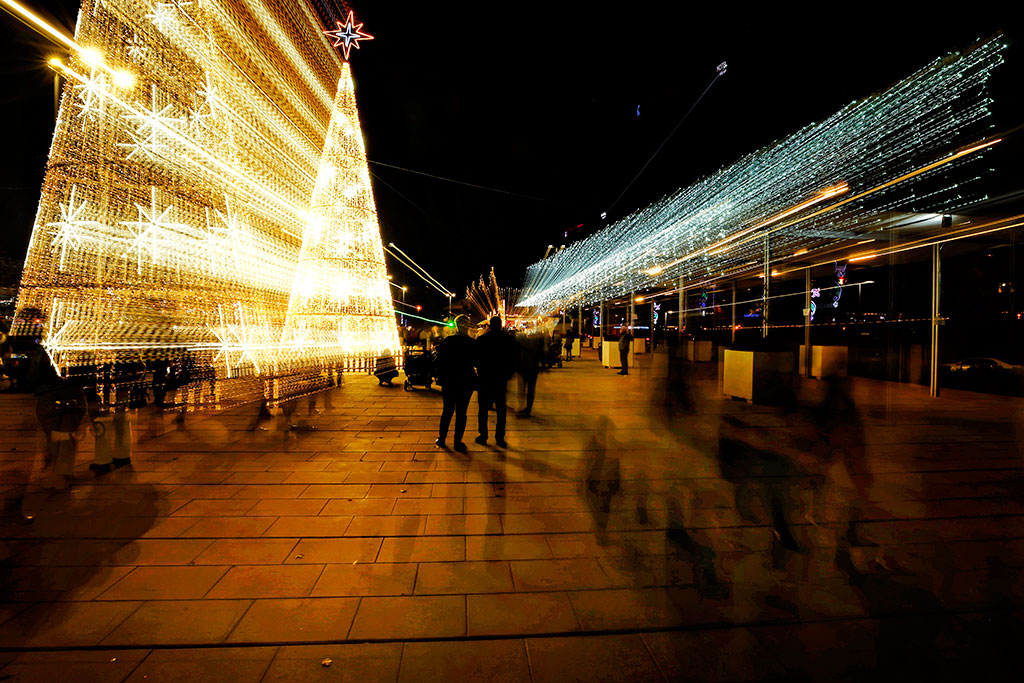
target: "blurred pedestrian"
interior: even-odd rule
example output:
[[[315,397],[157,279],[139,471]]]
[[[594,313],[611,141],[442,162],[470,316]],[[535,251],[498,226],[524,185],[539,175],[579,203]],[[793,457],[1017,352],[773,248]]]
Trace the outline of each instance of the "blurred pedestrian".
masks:
[[[30,378],[37,396],[36,415],[45,437],[46,444],[45,465],[56,478],[56,484],[50,488],[65,490],[69,488],[73,480],[73,470],[77,451],[79,426],[86,413],[86,397],[81,387],[60,377],[54,368],[46,351],[38,344],[33,350],[30,359]]]
[[[519,341],[519,396],[520,410],[518,415],[522,417],[530,417],[535,397],[536,386],[544,347],[544,338],[538,333],[533,332],[523,335]]]
[[[456,451],[465,452],[466,448],[463,438],[467,421],[468,406],[476,381],[473,361],[474,355],[474,341],[468,336],[470,324],[467,316],[461,315],[456,318],[456,333],[443,339],[437,350],[437,380],[441,384],[443,406],[439,426],[439,435],[435,442],[438,447],[444,447],[453,414],[455,419],[454,442],[453,446]]]
[[[475,440],[477,444],[486,445],[488,436],[488,409],[493,403],[496,414],[495,441],[502,449],[508,445],[505,441],[507,383],[515,371],[519,354],[518,346],[514,338],[502,329],[502,319],[496,315],[489,320],[489,330],[475,341],[475,363],[479,375],[478,396],[479,411],[478,418],[478,436]]]
[[[626,325],[621,325],[618,343],[619,348],[621,371],[617,374],[624,375],[628,375],[629,363],[629,358],[633,336]]]

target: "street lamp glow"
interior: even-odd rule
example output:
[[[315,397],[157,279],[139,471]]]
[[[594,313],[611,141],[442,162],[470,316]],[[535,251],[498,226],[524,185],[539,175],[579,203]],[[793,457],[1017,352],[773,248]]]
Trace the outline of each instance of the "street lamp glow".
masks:
[[[101,65],[103,61],[102,56],[96,49],[88,48],[81,51],[80,54],[81,59],[88,65],[94,67]]]

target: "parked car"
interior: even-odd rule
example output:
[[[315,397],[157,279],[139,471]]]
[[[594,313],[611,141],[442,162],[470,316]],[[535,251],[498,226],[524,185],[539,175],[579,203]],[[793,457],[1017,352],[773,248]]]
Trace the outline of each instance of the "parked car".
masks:
[[[1024,366],[1011,364],[996,358],[984,357],[975,357],[942,366],[945,383],[948,387],[1002,394],[1021,394],[1024,389]]]

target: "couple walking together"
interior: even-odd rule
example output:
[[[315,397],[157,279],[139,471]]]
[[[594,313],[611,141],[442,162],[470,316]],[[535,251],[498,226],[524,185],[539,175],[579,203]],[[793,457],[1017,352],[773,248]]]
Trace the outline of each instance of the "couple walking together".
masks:
[[[477,444],[486,445],[488,436],[487,410],[493,403],[496,413],[495,441],[499,447],[505,447],[506,405],[506,384],[515,372],[518,356],[518,345],[513,337],[502,329],[502,320],[497,316],[490,319],[488,331],[474,341],[468,336],[469,322],[465,316],[459,316],[456,321],[458,333],[444,339],[438,349],[438,379],[442,387],[443,408],[439,428],[439,436],[434,445],[444,448],[452,417],[455,416],[454,445],[455,451],[464,452],[466,447],[462,440],[466,425],[468,405],[475,387],[478,394],[479,414]]]

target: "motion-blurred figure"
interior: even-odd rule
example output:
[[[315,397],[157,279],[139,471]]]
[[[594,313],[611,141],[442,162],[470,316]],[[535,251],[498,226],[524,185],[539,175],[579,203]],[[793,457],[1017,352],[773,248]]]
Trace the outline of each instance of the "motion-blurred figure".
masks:
[[[45,437],[45,466],[56,477],[56,483],[51,488],[65,491],[73,481],[72,473],[77,452],[78,430],[87,411],[86,397],[81,387],[59,377],[44,349],[36,345],[31,355],[30,377],[37,397],[36,415]]]
[[[586,448],[587,467],[583,480],[583,497],[597,527],[596,537],[599,545],[608,545],[607,530],[613,499],[621,490],[621,478],[619,460],[615,453],[618,447],[611,435],[612,422],[608,417],[602,415],[598,419],[594,434]]]
[[[518,372],[519,370],[519,398],[520,410],[518,415],[522,417],[529,417],[532,412],[541,360],[543,355],[544,339],[539,333],[529,333],[520,336],[519,341],[520,351]]]

